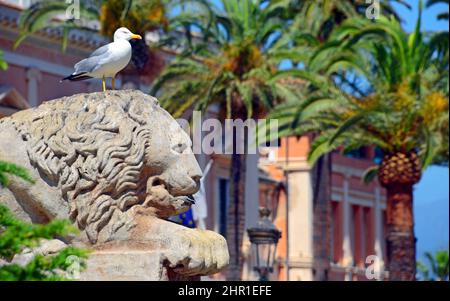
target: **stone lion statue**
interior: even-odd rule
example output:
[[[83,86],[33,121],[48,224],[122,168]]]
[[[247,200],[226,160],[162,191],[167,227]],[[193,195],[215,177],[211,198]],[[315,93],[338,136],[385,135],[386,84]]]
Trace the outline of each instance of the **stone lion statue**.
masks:
[[[184,212],[193,204],[190,196],[197,191],[202,173],[192,152],[190,138],[170,115],[160,107],[156,99],[137,91],[126,90],[101,93],[81,94],[49,101],[36,108],[22,111],[0,120],[0,160],[11,162],[27,168],[36,181],[33,185],[13,176],[7,189],[0,189],[0,203],[5,204],[21,219],[35,223],[45,223],[53,219],[70,219],[80,230],[80,235],[65,242],[95,250],[90,257],[84,279],[168,279],[167,274],[174,273],[181,275],[205,275],[217,272],[226,266],[229,260],[225,238],[213,232],[187,228],[166,219],[170,216]],[[135,270],[137,274],[125,275],[130,265],[136,264]]]

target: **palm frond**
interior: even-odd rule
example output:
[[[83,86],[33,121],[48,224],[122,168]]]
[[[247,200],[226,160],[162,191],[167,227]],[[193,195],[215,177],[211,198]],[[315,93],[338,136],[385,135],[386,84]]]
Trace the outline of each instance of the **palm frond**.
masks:
[[[369,184],[370,183],[374,180],[375,180],[378,173],[379,167],[377,166],[372,166],[364,171],[364,173],[362,177],[362,179],[365,184]]]

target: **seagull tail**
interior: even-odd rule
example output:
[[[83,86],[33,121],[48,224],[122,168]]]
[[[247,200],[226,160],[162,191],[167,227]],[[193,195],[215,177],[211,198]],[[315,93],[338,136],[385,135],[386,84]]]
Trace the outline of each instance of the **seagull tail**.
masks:
[[[83,73],[74,74],[68,75],[70,76],[65,77],[59,81],[61,82],[65,80],[75,81],[79,81],[92,78],[91,76],[84,75],[88,72],[81,72]]]

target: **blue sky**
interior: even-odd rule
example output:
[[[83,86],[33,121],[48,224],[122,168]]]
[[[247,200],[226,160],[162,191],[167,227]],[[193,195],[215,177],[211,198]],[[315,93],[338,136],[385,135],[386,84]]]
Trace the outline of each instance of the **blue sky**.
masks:
[[[416,186],[414,190],[414,205],[415,227],[417,242],[417,257],[419,260],[423,258],[423,252],[449,248],[449,167],[442,167],[432,166],[425,171],[420,182]],[[448,29],[448,22],[444,21],[439,21],[435,18],[439,12],[448,11],[448,6],[444,5],[437,5],[424,10],[423,15],[422,30],[429,31],[439,31]],[[418,16],[418,0],[409,0],[408,2],[413,6],[411,11],[398,5],[394,5],[403,19],[403,27],[409,32],[413,30]]]
[[[415,229],[417,240],[417,259],[422,258],[425,251],[434,251],[440,249],[449,249],[449,171],[448,167],[443,167],[431,166],[424,173],[421,180],[416,186],[414,190],[414,205]]]
[[[422,30],[431,31],[437,31],[444,30],[448,29],[448,22],[444,21],[439,21],[435,18],[439,13],[444,11],[448,11],[448,6],[441,4],[437,4],[429,8],[425,8],[422,15]],[[412,9],[410,10],[406,8],[402,5],[395,3],[393,5],[403,20],[402,24],[405,29],[410,32],[414,29],[418,15],[419,0],[407,0],[406,2],[412,6]]]

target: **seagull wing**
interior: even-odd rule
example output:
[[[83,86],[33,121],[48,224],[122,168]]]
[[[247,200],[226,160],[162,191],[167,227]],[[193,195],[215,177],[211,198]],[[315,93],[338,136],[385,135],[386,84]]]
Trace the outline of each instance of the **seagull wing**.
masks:
[[[74,69],[75,67],[75,74],[86,73],[92,72],[102,64],[102,61],[108,57],[110,53],[110,44],[107,44],[95,50],[88,58],[84,59],[76,64],[75,63]]]
[[[91,54],[89,57],[93,57],[102,55],[109,51],[110,47],[109,49],[111,43],[106,45],[105,45],[97,49],[93,52]]]

